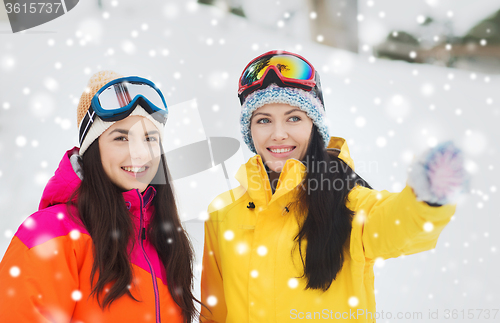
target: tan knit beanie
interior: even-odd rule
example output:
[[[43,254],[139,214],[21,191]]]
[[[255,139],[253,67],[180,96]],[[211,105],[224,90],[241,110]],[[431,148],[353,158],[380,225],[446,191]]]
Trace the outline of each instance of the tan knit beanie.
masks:
[[[124,77],[112,71],[100,71],[92,76],[89,81],[86,89],[82,94],[77,109],[77,121],[78,129],[80,129],[81,123],[91,104],[91,101],[95,94],[106,84],[116,79]],[[94,116],[94,120],[85,138],[81,144],[79,153],[81,157],[89,146],[105,131],[116,122],[113,121],[109,122],[103,120],[97,116]],[[130,116],[135,115],[143,116],[152,122],[156,126],[160,133],[160,139],[163,140],[163,125],[155,119],[139,105],[138,105],[130,115]]]
[[[113,80],[123,77],[123,76],[118,74],[113,71],[100,71],[92,76],[89,81],[86,90],[82,93],[77,109],[77,125],[79,129],[81,122],[88,110],[91,104],[91,101],[95,94],[105,85]]]

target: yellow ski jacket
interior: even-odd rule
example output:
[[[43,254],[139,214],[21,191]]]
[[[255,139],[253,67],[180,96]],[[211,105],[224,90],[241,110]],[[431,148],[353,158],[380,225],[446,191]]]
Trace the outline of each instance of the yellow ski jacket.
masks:
[[[455,211],[455,205],[433,207],[417,200],[411,187],[407,186],[399,193],[372,190],[358,185],[349,192],[347,207],[355,212],[351,234],[345,247],[345,259],[341,270],[327,291],[305,289],[306,281],[302,278],[303,268],[295,238],[300,228],[294,208],[290,208],[306,170],[304,164],[294,159],[289,159],[282,170],[276,190],[272,193],[268,177],[260,156],[256,155],[240,168],[236,176],[241,185],[237,188],[220,195],[209,205],[209,218],[205,224],[205,239],[201,288],[201,298],[210,311],[202,308],[202,322],[232,322],[243,323],[290,322],[331,319],[356,322],[376,322],[373,264],[377,258],[388,258],[412,254],[434,248],[439,235]],[[328,147],[340,149],[339,157],[354,169],[347,145],[342,138],[332,137]]]

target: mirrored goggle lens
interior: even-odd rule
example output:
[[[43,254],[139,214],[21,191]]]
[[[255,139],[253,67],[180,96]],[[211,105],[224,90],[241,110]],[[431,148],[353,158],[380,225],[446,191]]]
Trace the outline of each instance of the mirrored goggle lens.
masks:
[[[242,86],[251,84],[261,79],[265,72],[269,66],[275,66],[282,76],[289,78],[300,80],[307,80],[311,79],[313,68],[305,61],[295,56],[284,54],[269,56],[263,57],[257,60],[250,65],[248,67],[245,71],[241,81]]]
[[[119,109],[127,105],[138,95],[142,95],[146,98],[159,109],[166,110],[166,108],[160,95],[154,88],[147,84],[141,83],[122,82],[114,84],[105,89],[98,97],[101,108],[109,111]]]

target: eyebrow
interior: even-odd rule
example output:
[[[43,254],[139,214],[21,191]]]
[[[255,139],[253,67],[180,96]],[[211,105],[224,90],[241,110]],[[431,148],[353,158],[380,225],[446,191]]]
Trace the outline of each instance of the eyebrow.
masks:
[[[126,135],[133,134],[131,131],[124,129],[115,129],[109,133],[109,136],[116,132],[122,134]],[[144,134],[148,136],[155,135],[159,135],[159,131],[155,130],[151,130],[144,133]]]
[[[284,115],[288,115],[292,113],[297,111],[300,112],[304,112],[298,108],[296,108],[291,110],[290,110],[284,113]],[[253,115],[254,117],[260,114],[262,115],[271,117],[271,114],[268,113],[258,112]]]
[[[296,108],[294,109],[293,109],[285,113],[285,115],[291,114],[292,113],[296,111],[301,112],[305,112],[300,109]]]
[[[255,116],[260,114],[265,116],[269,116],[270,118],[271,114],[260,112],[258,112],[253,115],[255,118]]]

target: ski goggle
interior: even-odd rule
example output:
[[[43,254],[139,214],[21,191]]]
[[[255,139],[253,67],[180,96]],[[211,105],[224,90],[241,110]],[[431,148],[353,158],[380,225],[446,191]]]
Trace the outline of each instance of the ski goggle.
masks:
[[[275,77],[282,83],[280,85],[300,88],[307,91],[311,91],[316,85],[316,73],[314,67],[305,59],[299,55],[284,51],[275,51],[265,53],[251,61],[245,68],[239,80],[239,87],[238,94],[242,103],[245,97],[252,92],[266,85],[265,81],[269,73],[273,70]]]
[[[121,120],[129,116],[138,104],[156,120],[165,125],[168,115],[168,109],[163,95],[153,82],[146,79],[135,76],[116,79],[103,86],[93,97],[89,108],[80,125],[79,141],[81,145],[91,126],[96,115],[104,121],[116,121]]]

